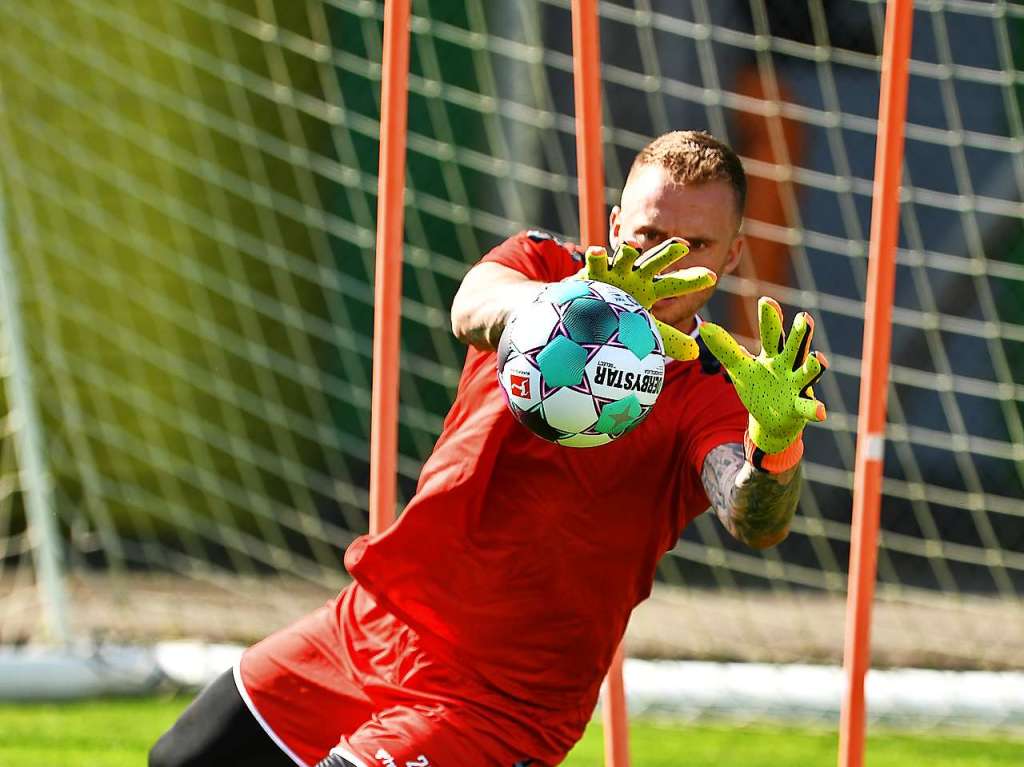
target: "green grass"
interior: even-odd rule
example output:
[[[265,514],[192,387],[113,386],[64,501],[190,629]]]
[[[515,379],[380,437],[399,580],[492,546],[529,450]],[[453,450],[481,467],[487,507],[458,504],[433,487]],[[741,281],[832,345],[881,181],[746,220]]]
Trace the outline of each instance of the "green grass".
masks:
[[[64,704],[0,705],[0,766],[9,767],[136,767],[144,765],[147,748],[189,702],[185,697],[165,699],[119,700]],[[749,726],[670,724],[647,722],[635,724],[631,731],[633,763],[637,767],[805,767],[836,764],[836,736],[831,732],[761,725]],[[871,734],[866,761],[870,767],[1019,767],[1024,764],[1024,741],[1002,737],[970,738],[884,731]],[[600,767],[603,763],[600,727],[594,725],[567,761],[567,767]]]

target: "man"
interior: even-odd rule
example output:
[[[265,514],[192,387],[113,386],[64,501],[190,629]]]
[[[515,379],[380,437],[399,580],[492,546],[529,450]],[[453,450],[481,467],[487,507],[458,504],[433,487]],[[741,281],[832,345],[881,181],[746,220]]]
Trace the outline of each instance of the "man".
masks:
[[[741,257],[745,175],[735,153],[705,133],[678,132],[659,137],[639,153],[610,221],[614,260],[600,247],[581,251],[538,231],[516,235],[486,255],[467,275],[451,307],[453,331],[470,346],[457,397],[434,451],[424,466],[416,495],[398,522],[381,535],[357,539],[345,554],[355,584],[316,612],[249,649],[234,672],[214,682],[151,751],[151,767],[194,765],[319,765],[323,767],[555,766],[581,736],[632,608],[649,594],[658,559],[674,545],[684,525],[711,505],[732,535],[758,549],[783,539],[798,501],[802,430],[807,420],[823,420],[824,410],[809,389],[823,371],[823,357],[808,352],[813,326],[806,314],[798,317],[786,343],[776,302],[760,300],[763,352],[755,359],[717,326],[701,321],[696,313],[710,297],[717,274],[732,272]],[[494,349],[509,316],[546,284],[575,275],[622,285],[654,313],[671,357],[658,405],[630,436],[602,447],[573,451],[542,441],[518,424],[506,407],[496,381]],[[687,269],[660,274],[678,260]]]

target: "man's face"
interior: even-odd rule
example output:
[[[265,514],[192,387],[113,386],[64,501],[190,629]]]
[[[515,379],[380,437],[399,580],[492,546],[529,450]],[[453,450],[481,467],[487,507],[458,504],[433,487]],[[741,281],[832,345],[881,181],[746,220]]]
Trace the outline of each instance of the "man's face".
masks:
[[[690,253],[665,270],[671,271],[694,266],[702,266],[710,269],[720,276],[734,270],[743,251],[743,238],[738,233],[739,224],[734,191],[725,180],[695,185],[678,185],[672,181],[667,171],[658,165],[638,168],[630,177],[622,193],[621,205],[613,208],[610,220],[610,243],[614,249],[623,241],[635,241],[644,252],[670,237],[681,237],[690,243]],[[693,316],[711,297],[713,287],[688,295],[660,300],[651,309],[659,320],[684,330],[691,330]]]

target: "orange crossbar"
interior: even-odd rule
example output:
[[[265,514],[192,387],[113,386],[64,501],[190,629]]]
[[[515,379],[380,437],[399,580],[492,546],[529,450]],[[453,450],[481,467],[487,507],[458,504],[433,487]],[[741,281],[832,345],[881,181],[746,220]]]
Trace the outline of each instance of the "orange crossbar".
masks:
[[[388,528],[395,516],[399,384],[402,259],[404,224],[404,207],[410,0],[386,0],[384,14],[384,27],[376,249],[369,500],[370,533],[378,533]]]
[[[882,58],[881,84],[869,254],[853,506],[844,660],[847,684],[842,707],[838,764],[842,767],[862,767],[864,758],[865,712],[864,680],[870,663],[870,625],[876,575],[879,520],[884,451],[887,393],[891,338],[891,316],[899,216],[899,203],[913,13],[913,0],[890,0],[887,8]]]
[[[606,243],[607,238],[602,131],[599,21],[596,0],[572,0],[573,63],[576,122],[577,165],[581,242],[585,245]],[[605,750],[605,763],[610,767],[629,767],[628,721],[622,670],[623,653],[620,645],[616,652],[605,681],[603,707]]]

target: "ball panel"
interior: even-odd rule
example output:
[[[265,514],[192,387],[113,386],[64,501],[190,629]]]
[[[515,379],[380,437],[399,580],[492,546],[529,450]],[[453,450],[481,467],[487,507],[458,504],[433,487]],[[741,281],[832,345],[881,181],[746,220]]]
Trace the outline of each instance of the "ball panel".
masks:
[[[615,438],[610,435],[604,434],[576,434],[557,440],[558,444],[565,447],[584,448],[601,446],[610,443]]]
[[[537,300],[541,300],[557,304],[562,304],[587,295],[591,292],[588,286],[588,281],[571,279],[550,285],[543,290],[539,295]]]
[[[568,338],[560,336],[555,338],[544,347],[537,355],[537,361],[545,383],[550,387],[567,386],[573,386],[581,383],[587,358],[587,352],[580,346]]]
[[[593,429],[597,432],[614,436],[619,436],[627,430],[644,414],[639,402],[635,396],[631,394],[621,400],[604,405],[599,418]]]
[[[578,343],[597,344],[606,343],[617,330],[619,323],[615,313],[605,301],[595,298],[579,298],[568,304],[564,311],[562,320],[570,337]]]
[[[620,288],[602,282],[591,281],[589,284],[591,294],[595,295],[603,299],[607,302],[630,311],[635,311],[640,308],[640,304],[629,294]]]
[[[522,351],[527,351],[540,348],[547,344],[553,330],[559,321],[559,316],[553,305],[549,303],[535,302],[522,306],[512,315],[512,319],[506,327],[505,332],[509,334],[509,342]]]
[[[588,394],[569,388],[561,388],[544,399],[542,406],[545,417],[550,425],[560,430],[571,433],[580,432],[594,425],[598,418],[599,414],[598,408],[593,398]]]
[[[640,314],[624,313],[618,317],[618,340],[635,355],[641,361],[657,348],[655,337],[646,318]]]
[[[518,420],[532,432],[536,435],[548,441],[555,442],[570,435],[551,426],[547,421],[539,406],[526,411],[520,411],[516,413]]]
[[[503,370],[510,356],[515,348],[512,339],[513,333],[511,329],[511,324],[507,324],[501,334],[496,352],[497,356],[497,366],[499,373]]]
[[[636,313],[643,317],[653,335],[656,344],[655,351],[659,354],[664,355],[664,344],[658,327],[653,315],[646,311]]]

